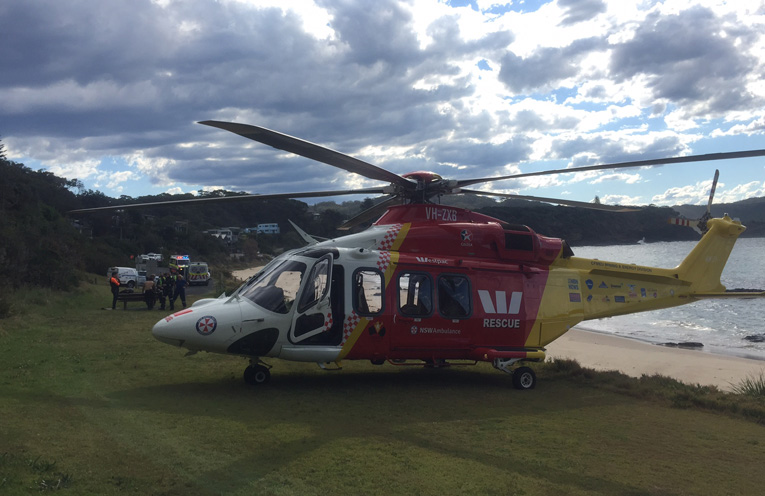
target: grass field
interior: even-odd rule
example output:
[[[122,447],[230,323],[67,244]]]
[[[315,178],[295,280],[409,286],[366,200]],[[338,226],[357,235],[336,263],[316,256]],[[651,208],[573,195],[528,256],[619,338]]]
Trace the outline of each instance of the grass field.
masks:
[[[271,384],[254,389],[241,380],[245,359],[201,353],[187,358],[182,350],[159,343],[150,334],[151,325],[165,314],[133,304],[129,311],[103,311],[112,299],[107,286],[101,281],[65,295],[26,290],[8,318],[0,321],[0,495],[29,494],[58,490],[65,494],[323,495],[328,494],[485,494],[489,495],[594,494],[762,494],[765,483],[765,404],[762,399],[685,386],[663,378],[630,379],[620,375],[588,372],[569,362],[538,367],[538,389],[523,392],[512,389],[511,378],[486,365],[440,369],[410,368],[347,362],[341,372],[326,372],[311,364],[273,361]]]

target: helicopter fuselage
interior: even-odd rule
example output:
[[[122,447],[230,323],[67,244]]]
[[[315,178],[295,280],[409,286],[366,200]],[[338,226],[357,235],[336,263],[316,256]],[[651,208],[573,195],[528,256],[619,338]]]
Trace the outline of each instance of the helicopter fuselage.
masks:
[[[245,356],[255,360],[265,357],[323,363],[362,359],[380,363],[384,361],[422,360],[432,363],[448,360],[492,361],[500,365],[526,360],[543,360],[545,346],[583,320],[676,306],[724,291],[718,278],[742,225],[728,218],[710,220],[712,228],[682,265],[672,270],[577,258],[563,240],[541,236],[526,226],[507,226],[492,218],[465,210],[437,205],[411,205],[391,208],[375,225],[364,231],[282,254],[230,296],[198,301],[191,307],[163,318],[152,329],[157,340],[189,349]]]

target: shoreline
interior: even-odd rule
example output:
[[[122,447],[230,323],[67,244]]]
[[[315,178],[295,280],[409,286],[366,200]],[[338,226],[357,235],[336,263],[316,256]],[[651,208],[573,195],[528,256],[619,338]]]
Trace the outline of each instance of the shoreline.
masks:
[[[697,384],[717,387],[728,391],[748,377],[756,377],[765,372],[765,361],[753,358],[744,358],[732,355],[672,347],[667,347],[635,339],[605,333],[579,329],[574,327],[547,346],[547,358],[573,359],[584,367],[602,371],[615,370],[633,377],[656,374],[669,377],[687,384]]]
[[[765,372],[765,360],[753,357],[742,357],[716,349],[710,351],[668,347],[639,339],[574,327],[546,347],[546,354],[549,359],[559,358],[576,360],[581,366],[601,371],[615,370],[633,377],[658,374],[672,378],[687,384],[697,384],[716,387],[727,391],[748,377],[757,377]],[[233,271],[233,276],[245,281],[263,267],[262,266]]]

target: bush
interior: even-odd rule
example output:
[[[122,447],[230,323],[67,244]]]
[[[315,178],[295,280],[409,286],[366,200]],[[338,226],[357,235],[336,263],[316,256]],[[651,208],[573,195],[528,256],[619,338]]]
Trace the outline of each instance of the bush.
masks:
[[[758,375],[752,375],[748,376],[737,385],[732,385],[732,391],[737,394],[765,398],[765,371],[761,371]]]

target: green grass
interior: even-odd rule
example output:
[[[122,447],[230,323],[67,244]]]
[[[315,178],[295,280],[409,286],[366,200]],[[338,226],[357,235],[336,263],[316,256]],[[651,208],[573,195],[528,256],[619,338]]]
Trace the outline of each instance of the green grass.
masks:
[[[313,365],[272,360],[272,383],[260,388],[249,387],[241,380],[245,359],[202,353],[184,358],[184,351],[157,342],[149,331],[163,313],[131,305],[128,311],[102,311],[112,301],[107,285],[86,285],[67,295],[35,290],[16,295],[12,316],[0,321],[0,494],[30,494],[55,490],[65,494],[192,494],[196,495],[429,494],[760,494],[765,484],[765,404],[761,397],[723,393],[713,388],[684,385],[663,377],[629,378],[619,373],[596,373],[568,360],[537,366],[538,389],[523,392],[512,389],[510,377],[487,366],[430,369],[347,362],[341,372],[326,372]]]

